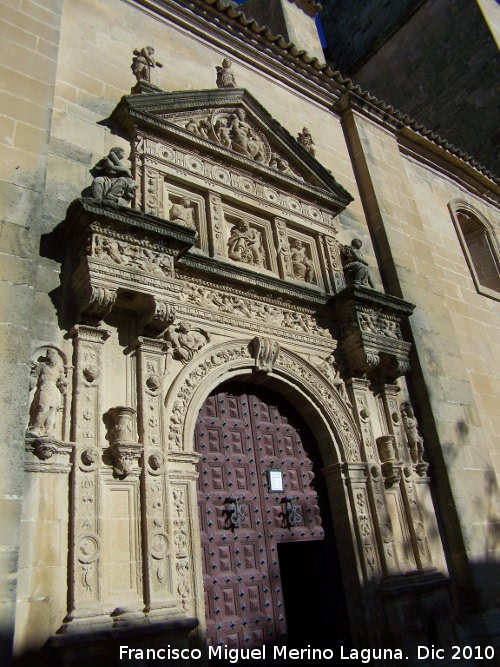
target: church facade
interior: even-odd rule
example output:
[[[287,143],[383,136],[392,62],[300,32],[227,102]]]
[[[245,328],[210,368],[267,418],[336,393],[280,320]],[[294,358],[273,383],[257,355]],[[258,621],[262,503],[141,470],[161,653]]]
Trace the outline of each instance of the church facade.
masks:
[[[431,647],[468,665],[471,655],[497,665],[499,655],[500,455],[495,381],[498,377],[499,181],[476,161],[362,90],[323,64],[314,20],[320,6],[312,0],[275,1],[267,28],[256,0],[240,7],[215,0],[77,0],[39,4],[31,1],[5,6],[6,34],[16,56],[6,63],[3,199],[9,205],[2,223],[4,402],[2,496],[5,655],[57,660],[64,664],[114,664],[127,657],[119,647],[183,650],[182,660],[202,661],[211,648],[269,650],[318,648],[328,660],[364,650],[407,657],[409,664],[432,664]],[[286,24],[288,40],[270,30]]]

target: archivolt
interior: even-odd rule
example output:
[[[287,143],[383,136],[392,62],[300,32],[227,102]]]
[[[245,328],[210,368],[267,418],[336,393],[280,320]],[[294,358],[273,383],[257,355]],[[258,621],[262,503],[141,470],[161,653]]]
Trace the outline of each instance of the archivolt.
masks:
[[[319,371],[294,352],[282,348],[271,372],[258,382],[274,389],[288,399],[308,422],[314,433],[321,451],[324,465],[347,461],[360,461],[360,436],[349,408],[343,401],[337,391]],[[217,343],[204,349],[181,371],[168,392],[165,402],[169,427],[168,444],[170,451],[192,452],[194,445],[193,437],[196,418],[204,400],[213,389],[228,380],[238,378],[252,382],[254,362],[249,350],[250,339],[240,339],[234,341]]]

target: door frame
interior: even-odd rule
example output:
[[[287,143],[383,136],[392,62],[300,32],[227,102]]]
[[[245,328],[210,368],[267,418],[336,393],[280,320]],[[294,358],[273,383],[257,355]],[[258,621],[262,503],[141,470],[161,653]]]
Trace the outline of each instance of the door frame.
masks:
[[[195,610],[203,637],[205,628],[205,615],[201,547],[196,487],[198,455],[194,448],[194,434],[196,419],[200,409],[208,395],[221,384],[234,380],[263,384],[282,396],[296,409],[314,434],[323,463],[322,471],[326,485],[354,644],[357,638],[366,644],[370,619],[369,591],[372,587],[374,564],[381,562],[376,553],[378,548],[368,501],[366,466],[362,459],[362,447],[361,436],[349,406],[345,403],[336,389],[313,365],[291,350],[281,348],[272,369],[265,374],[256,372],[250,337],[209,345],[185,366],[172,385],[166,397],[166,423],[170,425],[169,436],[169,459],[177,465],[181,465],[192,480],[189,497],[192,530],[189,552],[192,558]]]

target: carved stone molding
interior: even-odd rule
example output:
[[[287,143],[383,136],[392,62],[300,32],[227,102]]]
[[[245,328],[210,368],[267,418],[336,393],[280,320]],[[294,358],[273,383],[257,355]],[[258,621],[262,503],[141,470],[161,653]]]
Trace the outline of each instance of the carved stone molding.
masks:
[[[261,373],[267,373],[272,372],[275,363],[279,353],[280,347],[278,342],[262,337],[256,337],[249,343],[250,351],[255,361],[255,371]]]
[[[373,378],[383,382],[392,381],[409,370],[409,353],[411,345],[401,339],[401,322],[412,313],[414,306],[407,302],[371,289],[350,285],[330,300],[338,322],[339,345],[351,374],[356,375],[364,373]]]
[[[246,90],[225,87],[209,91],[179,91],[167,93],[154,93],[150,91],[124,98],[113,113],[113,120],[124,130],[132,136],[140,124],[142,133],[161,135],[173,142],[192,146],[192,151],[216,154],[228,164],[233,164],[277,182],[289,182],[296,191],[300,190],[332,204],[340,211],[353,199],[316,160],[310,152],[291,137],[260,105]]]
[[[193,245],[196,240],[196,232],[165,221],[142,214],[135,210],[89,200],[77,200],[70,206],[63,226],[70,257],[71,286],[78,305],[78,319],[90,325],[99,325],[117,304],[140,312],[146,332],[159,334],[166,328],[169,318],[165,297],[173,291],[180,290],[172,279],[174,258]]]

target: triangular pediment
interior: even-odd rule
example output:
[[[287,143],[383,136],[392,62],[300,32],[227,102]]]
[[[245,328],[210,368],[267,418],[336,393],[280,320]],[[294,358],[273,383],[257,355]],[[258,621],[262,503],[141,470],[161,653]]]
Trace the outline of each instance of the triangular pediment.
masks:
[[[149,86],[145,91],[125,97],[113,115],[115,121],[132,132],[139,126],[147,126],[157,135],[172,136],[195,145],[197,151],[203,148],[226,162],[235,163],[250,171],[261,172],[261,178],[288,182],[296,190],[315,191],[318,196],[327,198],[340,211],[352,201],[352,197],[318,161],[270,115],[264,107],[245,89],[223,89],[192,91],[164,92]]]

